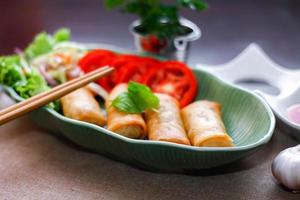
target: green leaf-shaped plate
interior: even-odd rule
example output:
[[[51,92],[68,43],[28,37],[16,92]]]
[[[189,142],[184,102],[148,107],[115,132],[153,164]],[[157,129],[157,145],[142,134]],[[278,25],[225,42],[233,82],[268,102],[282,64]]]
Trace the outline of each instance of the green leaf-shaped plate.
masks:
[[[142,168],[154,171],[175,172],[183,172],[200,169],[204,169],[219,166],[239,159],[252,153],[269,141],[273,133],[275,124],[275,119],[272,112],[269,107],[262,98],[254,94],[226,83],[207,72],[200,70],[193,70],[200,84],[197,99],[206,99],[220,102],[222,106],[223,119],[228,132],[233,139],[236,146],[225,148],[203,147],[195,147],[165,142],[142,140],[131,139],[124,137],[98,126],[91,124],[67,118],[56,112],[48,108],[41,108],[29,114],[35,122],[40,126],[52,132],[58,133],[64,136],[73,142],[81,146],[98,153]],[[9,89],[9,92],[14,99],[21,100],[13,90]]]

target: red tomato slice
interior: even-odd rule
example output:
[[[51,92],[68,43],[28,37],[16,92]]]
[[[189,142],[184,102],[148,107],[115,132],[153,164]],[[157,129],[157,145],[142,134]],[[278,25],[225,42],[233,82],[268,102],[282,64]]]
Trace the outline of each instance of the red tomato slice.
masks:
[[[78,64],[85,73],[87,73],[94,70],[102,67],[107,65],[111,65],[113,61],[116,56],[116,54],[111,51],[107,50],[98,49],[96,50],[90,51],[89,53],[80,60]]]
[[[194,100],[197,92],[197,82],[195,77],[191,69],[190,69],[183,63],[175,61],[166,61],[158,64],[156,68],[151,70],[147,73],[142,82],[150,87],[154,92],[161,93],[165,93],[170,95],[176,98],[180,102],[180,107],[184,107]]]
[[[90,72],[94,70],[108,65],[111,67],[117,55],[111,51],[107,50],[99,49],[96,50],[90,51],[89,53],[80,60],[78,64],[82,70],[86,73]],[[98,80],[97,83],[99,84],[107,90],[109,90],[112,88],[111,83],[112,75],[105,77]]]
[[[113,89],[113,87],[119,83],[125,82],[126,81],[122,81],[122,78],[123,74],[129,70],[131,70],[130,63],[133,63],[137,56],[133,55],[119,55],[119,56],[115,58],[112,64],[112,65],[115,69],[115,73],[114,73],[111,75],[109,81],[108,79],[109,90]]]
[[[119,78],[119,83],[124,82],[133,81],[137,82],[141,82],[148,71],[156,67],[159,63],[159,61],[155,59],[147,57],[141,57],[135,56],[130,59],[128,63],[127,61],[126,67],[123,67],[123,70]]]

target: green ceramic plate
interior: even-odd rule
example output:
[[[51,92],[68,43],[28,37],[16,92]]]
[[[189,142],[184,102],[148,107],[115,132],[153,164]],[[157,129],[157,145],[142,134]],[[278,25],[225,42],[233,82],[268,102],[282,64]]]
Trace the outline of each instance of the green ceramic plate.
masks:
[[[275,123],[275,119],[272,112],[266,103],[258,96],[226,83],[207,72],[200,70],[193,70],[200,84],[197,99],[206,99],[220,102],[222,106],[223,119],[228,132],[233,139],[236,146],[227,148],[201,147],[203,148],[182,145],[171,143],[154,141],[130,139],[119,135],[98,126],[83,122],[67,118],[56,112],[47,108],[41,108],[29,114],[35,122],[40,126],[52,132],[58,133],[64,136],[73,142],[81,146],[98,153],[142,168],[154,171],[175,172],[185,172],[193,170],[204,169],[218,166],[235,161],[252,153],[269,141],[273,132]],[[10,89],[9,92],[15,99],[20,100],[17,94]]]

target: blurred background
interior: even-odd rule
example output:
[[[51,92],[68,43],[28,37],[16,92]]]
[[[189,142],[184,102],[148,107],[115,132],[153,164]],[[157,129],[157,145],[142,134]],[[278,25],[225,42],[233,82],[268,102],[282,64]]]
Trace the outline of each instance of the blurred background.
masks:
[[[184,11],[181,14],[196,23],[201,29],[203,34],[201,39],[193,43],[189,60],[189,64],[193,65],[197,63],[214,64],[220,64],[228,61],[234,57],[250,43],[255,42],[262,46],[265,51],[278,63],[289,68],[299,68],[300,58],[299,54],[300,42],[300,0],[206,0],[209,5],[209,9],[200,13],[196,12]],[[0,0],[0,54],[11,54],[16,47],[23,48],[33,38],[35,34],[43,30],[51,32],[61,27],[69,27],[72,31],[72,39],[76,41],[85,42],[96,42],[112,44],[130,50],[134,50],[134,45],[132,37],[128,30],[128,25],[136,18],[132,15],[122,14],[115,10],[111,11],[105,9],[101,0],[28,0],[24,1],[20,0]]]

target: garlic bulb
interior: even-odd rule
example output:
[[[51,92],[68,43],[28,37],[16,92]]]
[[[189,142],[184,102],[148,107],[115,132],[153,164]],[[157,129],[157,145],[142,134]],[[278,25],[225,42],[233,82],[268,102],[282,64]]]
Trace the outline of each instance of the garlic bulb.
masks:
[[[280,152],[274,160],[272,164],[272,172],[277,181],[286,187],[292,190],[300,190],[300,145],[297,145],[297,146],[286,149],[284,151]]]

